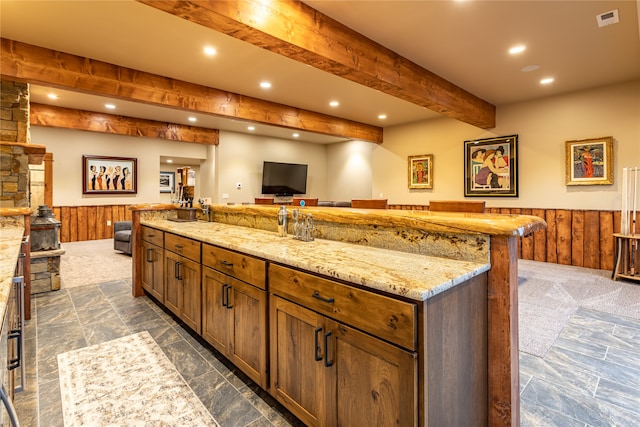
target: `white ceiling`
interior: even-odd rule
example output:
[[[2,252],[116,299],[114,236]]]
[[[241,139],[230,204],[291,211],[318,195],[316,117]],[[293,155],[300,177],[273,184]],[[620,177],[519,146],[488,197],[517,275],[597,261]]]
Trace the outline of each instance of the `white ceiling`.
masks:
[[[307,0],[309,5],[479,97],[497,106],[640,78],[640,40],[638,0],[580,1],[482,1],[369,1]],[[430,119],[440,115],[421,107],[302,64],[131,0],[113,1],[16,1],[0,0],[0,33],[2,37],[211,87],[383,127]],[[60,98],[53,102],[46,97],[52,88],[31,85],[33,102],[104,112],[105,98],[55,89]],[[185,124],[191,113],[115,99],[118,108],[112,114]],[[247,132],[247,123],[195,113],[198,126]],[[292,139],[293,130],[257,125],[254,133]],[[598,28],[596,15],[618,9],[620,23]],[[338,138],[300,132],[300,140],[322,143],[337,142]],[[511,57],[506,51],[519,42],[527,46],[526,52]],[[204,45],[214,46],[218,52],[214,57],[203,56]],[[552,85],[542,86],[538,80],[548,76],[556,78]],[[270,80],[273,86],[269,91],[258,87],[261,80]],[[539,64],[538,71],[521,72],[522,67]],[[338,108],[328,107],[329,100],[340,101]],[[386,120],[377,119],[380,113],[388,114]]]

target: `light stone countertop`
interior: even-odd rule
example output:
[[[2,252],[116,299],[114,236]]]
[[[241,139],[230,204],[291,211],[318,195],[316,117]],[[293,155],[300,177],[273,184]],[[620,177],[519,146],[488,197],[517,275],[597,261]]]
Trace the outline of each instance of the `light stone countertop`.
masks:
[[[262,230],[211,222],[178,222],[162,219],[142,219],[141,224],[228,249],[237,251],[304,270],[408,298],[417,301],[424,301],[434,296],[490,269],[490,264],[455,260],[407,253],[328,240],[317,239],[311,242],[302,242],[289,237],[279,237],[276,233]]]
[[[421,210],[365,209],[326,207],[305,207],[305,212],[312,213],[315,220],[336,224],[383,226],[388,227],[407,228],[432,232],[453,233],[473,233],[491,236],[514,236],[519,237],[526,236],[536,231],[545,229],[547,225],[544,219],[536,216],[526,215],[481,213],[441,212],[433,212]],[[274,218],[280,206],[274,205],[237,204],[233,205],[216,204],[211,206],[212,217],[215,221],[215,214],[223,214],[242,215],[248,217],[258,217],[262,216]],[[177,205],[169,204],[140,204],[131,206],[134,211],[159,211],[176,209]],[[289,218],[294,207],[288,205]]]
[[[13,283],[13,279],[15,272],[16,265],[20,252],[24,230],[23,226],[11,224],[2,224],[0,227],[0,320],[5,315],[8,299]]]

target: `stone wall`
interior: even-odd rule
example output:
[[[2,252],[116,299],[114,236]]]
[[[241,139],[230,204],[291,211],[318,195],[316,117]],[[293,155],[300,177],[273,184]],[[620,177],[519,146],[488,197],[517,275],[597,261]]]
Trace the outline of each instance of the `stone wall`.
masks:
[[[0,141],[30,143],[29,122],[29,88],[28,84],[4,80],[0,80],[1,88],[0,92],[1,96],[0,117]]]
[[[29,207],[29,155],[25,146],[19,144],[28,144],[30,139],[29,128],[29,84],[16,82],[1,80],[0,130],[0,140],[2,144],[0,148],[0,207]]]

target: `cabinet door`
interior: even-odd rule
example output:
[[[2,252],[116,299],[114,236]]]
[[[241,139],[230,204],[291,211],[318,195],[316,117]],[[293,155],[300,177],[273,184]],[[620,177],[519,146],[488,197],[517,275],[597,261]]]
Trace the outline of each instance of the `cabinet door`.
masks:
[[[165,306],[182,320],[191,328],[199,334],[201,331],[201,265],[170,251],[165,250]]]
[[[230,290],[228,290],[230,278],[209,268],[205,267],[203,270],[202,297],[202,315],[203,319],[202,330],[202,334],[203,338],[224,355],[228,357],[229,351],[228,346],[231,341],[229,337],[231,329],[230,322],[232,318],[231,313],[227,307],[227,301]]]
[[[140,246],[140,254],[139,258],[142,265],[142,287],[150,294],[160,302],[164,304],[164,291],[163,268],[164,259],[162,248],[143,240]]]
[[[165,250],[165,272],[164,276],[165,284],[165,297],[164,302],[166,307],[172,312],[178,316],[180,316],[182,304],[182,281],[180,278],[180,272],[182,257],[169,251]]]
[[[232,296],[228,301],[228,305],[232,310],[232,321],[229,325],[233,328],[230,336],[232,340],[229,349],[229,359],[253,380],[264,388],[268,388],[266,332],[266,319],[267,313],[266,292],[253,286],[237,280],[232,280]]]
[[[271,394],[308,426],[335,426],[335,394],[332,400],[328,394],[335,390],[334,377],[331,374],[331,368],[325,367],[324,350],[323,344],[326,331],[325,318],[319,314],[271,294],[270,301]]]
[[[182,302],[180,316],[187,326],[191,328],[200,335],[201,331],[201,309],[202,305],[201,278],[201,266],[200,264],[185,258],[181,259],[182,264],[179,269],[179,273],[182,280]]]
[[[327,354],[335,369],[336,383],[335,398],[338,424],[344,426],[364,425],[369,426],[415,426],[417,421],[417,354],[408,352],[378,339],[336,322],[329,325],[332,337],[328,342]]]

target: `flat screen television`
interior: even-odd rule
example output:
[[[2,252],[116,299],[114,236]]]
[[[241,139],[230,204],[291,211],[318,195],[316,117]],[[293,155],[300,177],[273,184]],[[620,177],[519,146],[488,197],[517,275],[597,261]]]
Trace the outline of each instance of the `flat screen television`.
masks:
[[[277,196],[291,196],[295,194],[306,194],[307,172],[308,165],[304,164],[282,163],[276,162],[264,161],[263,165],[262,184],[262,194],[274,194]]]

